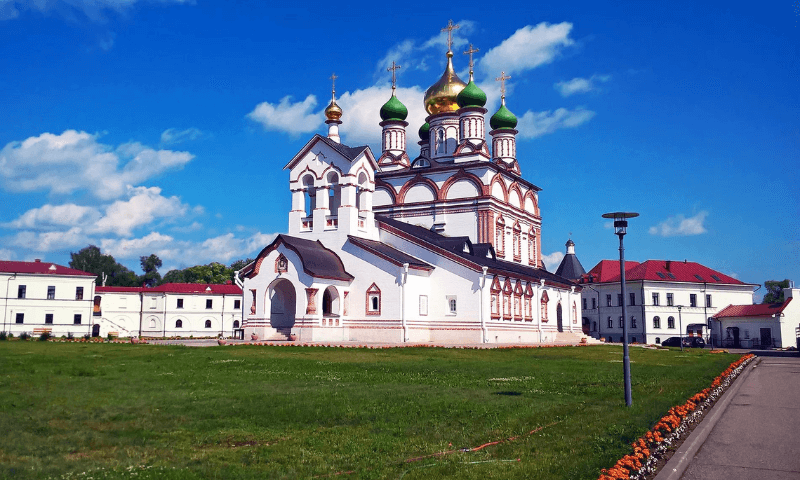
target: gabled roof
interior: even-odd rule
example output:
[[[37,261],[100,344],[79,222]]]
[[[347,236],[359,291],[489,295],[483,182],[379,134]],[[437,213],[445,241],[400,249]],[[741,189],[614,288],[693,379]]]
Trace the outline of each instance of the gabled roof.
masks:
[[[625,261],[626,282],[635,281],[674,282],[720,284],[747,285],[748,284],[698,263],[685,261],[655,260],[648,260],[641,263],[630,261]],[[620,282],[619,261],[615,260],[601,260],[584,278],[584,282],[589,281],[587,277],[592,276],[593,283]]]
[[[227,294],[240,295],[242,292],[241,288],[236,285],[230,284],[206,284],[184,283],[168,283],[152,288],[142,290],[146,293],[150,292],[169,293],[204,294]]]
[[[729,305],[714,316],[716,318],[743,317],[771,317],[782,312],[791,301],[792,296],[781,303],[745,305]]]
[[[36,262],[10,261],[0,261],[0,272],[5,273],[45,274],[50,275],[85,276],[94,277],[97,275],[48,262],[34,261]]]
[[[291,169],[316,143],[321,141],[333,149],[351,162],[364,153],[371,164],[373,168],[377,170],[378,165],[369,147],[365,145],[364,146],[350,147],[332,140],[316,133],[299,152],[285,165],[283,169]]]
[[[400,251],[389,245],[381,242],[348,235],[348,238],[351,243],[396,265],[401,266],[407,262],[410,268],[414,268],[429,271],[434,270],[433,266],[425,262]]]
[[[131,287],[109,286],[98,286],[94,289],[96,293],[138,293],[144,290],[144,287]]]
[[[580,262],[575,254],[566,254],[555,273],[558,275],[571,280],[578,280],[586,273]]]
[[[341,259],[338,255],[323,245],[319,240],[314,241],[287,235],[279,234],[274,241],[259,253],[255,261],[242,268],[241,275],[250,278],[258,272],[262,262],[267,255],[282,244],[297,254],[302,263],[303,271],[312,277],[347,281],[351,281],[355,278],[347,272]]]
[[[530,281],[544,280],[549,283],[566,287],[578,286],[574,282],[545,270],[529,266],[497,259],[487,256],[487,250],[484,246],[476,250],[468,237],[447,237],[422,227],[413,225],[381,215],[376,215],[375,218],[382,227],[396,230],[407,236],[413,237],[418,242],[428,246],[433,250],[439,249],[459,258],[470,267],[478,271],[483,267],[487,267],[489,273],[497,275],[509,276]]]

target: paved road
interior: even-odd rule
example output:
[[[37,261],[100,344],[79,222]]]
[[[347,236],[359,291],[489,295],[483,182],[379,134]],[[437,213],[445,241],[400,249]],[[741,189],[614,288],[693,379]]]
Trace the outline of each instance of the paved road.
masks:
[[[800,356],[795,352],[780,356],[778,352],[760,353],[759,359],[749,366],[729,391],[730,395],[728,399],[723,398],[683,445],[696,443],[694,450],[682,446],[656,479],[711,480],[800,479]],[[677,471],[672,468],[678,465],[679,454],[683,454],[685,471],[680,475],[680,466]],[[716,420],[711,418],[713,413],[718,413]],[[730,402],[722,405],[724,399]],[[718,407],[724,410],[714,412]],[[704,441],[701,435],[707,435]]]

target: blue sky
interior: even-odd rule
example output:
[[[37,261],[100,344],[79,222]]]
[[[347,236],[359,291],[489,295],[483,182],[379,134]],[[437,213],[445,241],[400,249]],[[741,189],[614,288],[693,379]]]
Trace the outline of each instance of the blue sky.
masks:
[[[322,112],[330,97],[330,74],[336,72],[339,103],[344,110],[341,140],[348,145],[367,144],[379,150],[378,108],[390,97],[390,62],[400,63],[398,98],[408,106],[410,156],[417,156],[416,132],[423,119],[422,94],[442,73],[446,48],[441,30],[451,18],[462,27],[455,31],[456,70],[466,79],[468,44],[476,46],[476,80],[488,94],[490,114],[499,106],[499,72],[509,73],[507,105],[520,119],[517,151],[524,177],[542,188],[543,250],[551,270],[556,267],[570,233],[586,270],[602,259],[618,257],[618,241],[600,214],[621,209],[642,214],[631,222],[626,240],[627,259],[689,259],[751,283],[787,278],[800,282],[800,159],[799,10],[790,0],[738,5],[734,2],[455,2],[432,9],[430,3],[392,2],[349,3],[313,2],[281,7],[260,3],[112,0],[0,1],[0,232],[0,259],[69,262],[69,254],[92,243],[138,272],[138,256],[157,253],[168,269],[253,256],[286,228],[290,200],[287,173],[280,170],[313,133],[325,133]]]

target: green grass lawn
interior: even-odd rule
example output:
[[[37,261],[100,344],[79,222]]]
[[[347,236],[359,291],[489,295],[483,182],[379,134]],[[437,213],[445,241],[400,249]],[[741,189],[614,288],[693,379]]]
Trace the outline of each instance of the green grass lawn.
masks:
[[[8,341],[0,344],[0,476],[11,478],[341,478],[592,479],[630,450],[629,444],[655,423],[669,408],[704,388],[738,356],[700,351],[657,351],[631,348],[634,407],[624,408],[621,348],[606,346],[533,349],[463,350],[429,348],[363,349],[278,347],[231,347],[193,348],[174,346],[26,342]],[[471,452],[457,451],[516,436],[519,438]],[[455,453],[427,456],[452,449]]]

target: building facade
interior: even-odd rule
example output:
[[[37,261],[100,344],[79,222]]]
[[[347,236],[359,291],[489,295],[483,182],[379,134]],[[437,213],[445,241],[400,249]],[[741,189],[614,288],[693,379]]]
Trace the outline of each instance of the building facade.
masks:
[[[583,317],[584,330],[593,337],[610,342],[622,342],[623,320],[628,322],[629,342],[657,344],[673,336],[702,336],[708,342],[720,343],[713,328],[709,328],[712,318],[725,307],[732,304],[752,304],[752,296],[757,285],[745,283],[695,262],[679,261],[649,260],[641,263],[633,261],[625,261],[626,281],[628,298],[621,299],[619,261],[603,260],[581,278]],[[622,318],[622,301],[626,302],[627,319]]]
[[[244,330],[267,339],[295,338],[311,341],[338,340],[394,342],[552,342],[580,339],[580,285],[542,269],[540,249],[542,221],[538,205],[539,188],[522,178],[516,155],[516,117],[507,109],[503,93],[500,109],[490,118],[489,140],[485,132],[486,96],[471,79],[465,83],[455,74],[452,51],[448,48],[446,69],[425,94],[426,123],[420,127],[420,153],[412,162],[406,148],[407,109],[394,94],[381,109],[382,153],[376,157],[368,146],[350,147],[342,144],[339,131],[344,111],[336,104],[335,90],[326,111],[328,136],[315,135],[287,165],[292,202],[287,235],[280,235],[240,272],[244,299]]]
[[[52,263],[37,260],[33,262],[0,261],[0,295],[2,295],[3,323],[2,330],[17,336],[24,332],[34,335],[47,332],[57,336],[90,334],[93,328],[92,303],[95,287],[95,275]]]
[[[241,327],[242,313],[242,290],[235,285],[192,284],[171,283],[152,288],[136,287],[98,287],[93,302],[93,312],[96,328],[95,335],[105,336],[110,333],[118,336],[167,337],[230,337]]]
[[[798,346],[797,338],[800,333],[800,289],[792,287],[784,290],[784,302],[769,304],[759,304],[729,305],[714,315],[712,325],[712,335],[721,339],[722,346],[738,348],[783,348]]]

